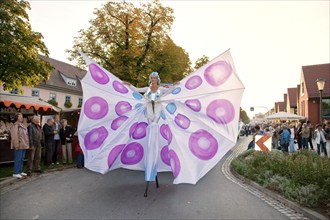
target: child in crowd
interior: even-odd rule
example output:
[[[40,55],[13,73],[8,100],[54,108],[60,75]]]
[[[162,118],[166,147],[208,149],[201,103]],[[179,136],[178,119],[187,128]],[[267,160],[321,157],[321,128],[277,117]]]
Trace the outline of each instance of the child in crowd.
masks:
[[[79,168],[79,169],[84,167],[84,157],[83,152],[80,146],[79,141],[80,140],[78,140],[75,147],[75,150],[77,154],[77,168]]]

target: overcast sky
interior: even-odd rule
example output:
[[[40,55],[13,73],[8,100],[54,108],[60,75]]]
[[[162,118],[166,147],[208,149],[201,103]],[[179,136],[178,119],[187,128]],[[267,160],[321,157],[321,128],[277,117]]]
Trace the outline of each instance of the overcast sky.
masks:
[[[259,112],[263,113],[275,106],[274,102],[283,101],[283,94],[287,92],[287,88],[296,87],[300,82],[301,66],[328,63],[330,62],[329,47],[330,32],[329,1],[200,1],[162,0],[162,4],[173,8],[175,18],[171,32],[171,36],[175,43],[185,49],[188,53],[192,62],[203,55],[213,58],[230,48],[239,75],[246,89],[243,96],[242,105],[250,117]],[[86,1],[30,0],[31,8],[28,12],[33,30],[43,33],[44,40],[52,58],[70,63],[67,59],[68,55],[64,50],[72,48],[74,36],[78,35],[78,30],[88,28],[90,19],[94,18],[93,11],[103,5],[105,1],[92,0]],[[267,108],[256,108],[256,112],[250,112],[250,106],[263,106]]]

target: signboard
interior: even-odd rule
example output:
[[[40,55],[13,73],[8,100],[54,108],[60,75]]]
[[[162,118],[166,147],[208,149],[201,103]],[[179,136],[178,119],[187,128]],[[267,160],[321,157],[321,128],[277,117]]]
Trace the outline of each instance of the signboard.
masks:
[[[265,152],[270,152],[272,147],[272,136],[256,135],[255,138],[255,150],[257,150]]]

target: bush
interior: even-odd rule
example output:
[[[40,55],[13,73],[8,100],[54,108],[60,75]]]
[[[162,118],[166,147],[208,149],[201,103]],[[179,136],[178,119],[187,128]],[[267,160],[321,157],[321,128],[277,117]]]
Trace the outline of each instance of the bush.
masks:
[[[266,153],[259,151],[253,151],[249,150],[244,152],[232,161],[232,166],[235,171],[249,179],[255,181],[261,185],[269,189],[277,192],[289,199],[297,202],[302,205],[309,207],[315,207],[319,205],[325,205],[330,196],[330,159],[323,157],[321,157],[312,151],[304,151],[289,154],[276,150]]]
[[[54,106],[58,106],[58,102],[52,99],[51,99],[47,101],[48,103]]]
[[[65,102],[64,105],[66,108],[71,108],[72,107],[72,103],[70,102]]]

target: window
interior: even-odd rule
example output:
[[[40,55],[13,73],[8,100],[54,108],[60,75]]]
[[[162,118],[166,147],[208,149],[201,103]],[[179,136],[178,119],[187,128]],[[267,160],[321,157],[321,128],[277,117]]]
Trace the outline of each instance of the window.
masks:
[[[81,107],[83,102],[83,98],[78,98],[78,106],[80,106]]]
[[[31,92],[31,96],[38,97],[39,97],[39,90],[32,90]]]
[[[13,89],[9,92],[12,94],[18,94],[19,93],[18,89]]]
[[[71,102],[71,96],[65,96],[65,102]]]
[[[70,78],[61,73],[61,75],[63,79],[67,85],[76,87],[77,83],[77,80],[72,78]]]
[[[322,101],[322,117],[326,118],[330,118],[330,98],[323,98]]]
[[[56,93],[50,93],[49,96],[49,100],[57,101],[56,100]]]
[[[304,95],[304,82],[301,82],[301,95]]]

